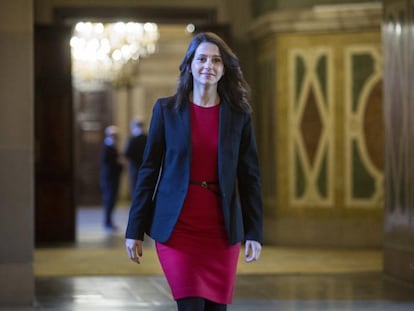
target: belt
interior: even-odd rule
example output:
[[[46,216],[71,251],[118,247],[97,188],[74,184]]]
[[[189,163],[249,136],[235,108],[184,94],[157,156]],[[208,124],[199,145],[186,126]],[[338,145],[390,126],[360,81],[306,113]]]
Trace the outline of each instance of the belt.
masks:
[[[190,184],[201,186],[201,187],[206,189],[214,193],[219,196],[220,196],[220,192],[219,191],[209,186],[213,184],[218,185],[218,181],[196,181],[190,180]]]

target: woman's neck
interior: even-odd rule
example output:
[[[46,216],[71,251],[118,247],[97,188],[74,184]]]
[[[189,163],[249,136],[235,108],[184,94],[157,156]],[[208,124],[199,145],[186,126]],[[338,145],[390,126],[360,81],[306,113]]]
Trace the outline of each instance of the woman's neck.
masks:
[[[190,101],[197,105],[205,107],[209,107],[214,106],[219,104],[220,100],[216,89],[212,90],[205,89],[199,90],[195,88],[191,94],[190,92]]]

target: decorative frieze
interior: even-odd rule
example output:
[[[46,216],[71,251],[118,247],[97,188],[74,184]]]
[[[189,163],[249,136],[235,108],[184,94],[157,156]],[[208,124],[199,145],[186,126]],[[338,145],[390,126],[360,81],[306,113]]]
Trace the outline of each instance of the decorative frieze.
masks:
[[[302,33],[317,32],[350,31],[357,31],[375,29],[380,30],[382,19],[382,7],[380,3],[365,3],[363,4],[341,5],[332,5],[316,6],[309,10],[279,11],[270,12],[258,18],[252,25],[250,29],[250,33],[252,37],[257,39],[273,33],[292,32],[298,32]]]

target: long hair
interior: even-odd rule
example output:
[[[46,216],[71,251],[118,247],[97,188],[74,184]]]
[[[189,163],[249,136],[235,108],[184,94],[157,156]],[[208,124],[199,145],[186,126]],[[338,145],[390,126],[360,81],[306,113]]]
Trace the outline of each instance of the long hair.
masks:
[[[196,50],[201,43],[208,42],[216,45],[219,49],[224,65],[224,74],[218,82],[218,93],[220,97],[230,104],[230,106],[236,110],[250,113],[252,110],[249,100],[250,90],[249,86],[244,77],[237,57],[227,44],[216,34],[209,32],[204,32],[195,35],[191,41],[184,57],[179,67],[180,75],[175,98],[174,106],[178,109],[184,105],[190,94],[193,88],[193,77],[191,71],[191,66]]]

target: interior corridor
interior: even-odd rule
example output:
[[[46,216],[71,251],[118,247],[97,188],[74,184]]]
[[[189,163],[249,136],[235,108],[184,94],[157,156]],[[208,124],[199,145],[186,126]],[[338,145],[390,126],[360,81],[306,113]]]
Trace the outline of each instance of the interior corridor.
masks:
[[[174,302],[171,297],[168,286],[161,272],[151,241],[147,240],[142,265],[138,266],[129,261],[123,247],[123,230],[126,222],[128,209],[124,205],[116,209],[115,220],[121,230],[113,235],[102,231],[101,208],[79,208],[77,215],[77,245],[59,245],[55,247],[40,247],[35,250],[35,291],[36,295],[35,304],[32,308],[4,307],[0,310],[31,310],[76,311],[109,310],[113,311],[136,310],[156,310],[161,311],[176,310]],[[306,249],[271,247],[265,245],[261,261],[249,265],[240,260],[233,304],[229,306],[228,310],[353,310],[414,310],[414,290],[382,277],[382,253],[377,250]]]

